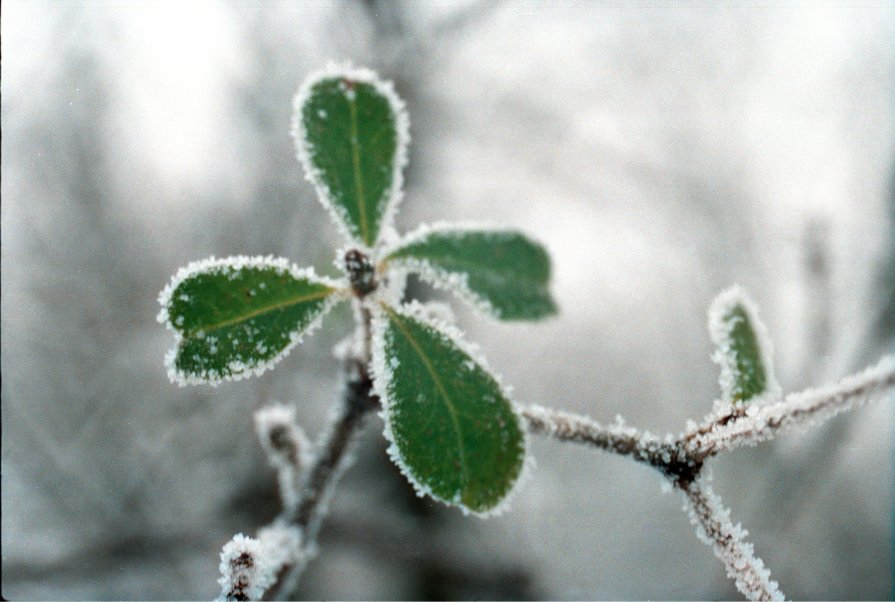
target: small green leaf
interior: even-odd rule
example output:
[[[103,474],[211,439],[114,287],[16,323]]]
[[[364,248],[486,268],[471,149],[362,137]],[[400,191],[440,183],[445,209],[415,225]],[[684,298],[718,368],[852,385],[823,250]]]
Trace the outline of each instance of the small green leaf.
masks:
[[[709,326],[711,337],[717,347],[713,360],[721,366],[720,381],[723,399],[734,403],[749,400],[761,395],[780,392],[774,376],[772,362],[772,350],[763,324],[759,319],[756,305],[740,287],[735,286],[721,294],[714,301],[709,312]]]
[[[410,235],[387,255],[386,259],[419,273],[422,279],[438,287],[456,291],[484,311],[502,320],[536,320],[556,313],[557,309],[549,291],[550,263],[548,254],[542,246],[519,232],[500,230],[476,230],[447,225],[440,225],[433,227],[425,227]]]
[[[332,68],[309,77],[296,97],[293,128],[299,155],[309,180],[314,184],[324,205],[334,213],[336,220],[350,237],[370,248],[375,244],[384,225],[390,222],[401,192],[401,171],[406,161],[406,147],[408,139],[408,120],[403,103],[395,93],[390,82],[382,82],[372,71]]]
[[[389,452],[402,471],[419,492],[480,515],[494,514],[511,491],[523,467],[526,450],[526,441],[523,423],[502,387],[481,362],[473,358],[470,350],[453,335],[421,318],[419,304],[399,310],[386,306],[374,322],[374,359],[375,387],[383,403],[387,437],[392,443]]]
[[[171,380],[183,384],[209,383],[216,384],[224,380],[234,380],[261,373],[281,359],[338,299],[337,284],[318,277],[310,270],[299,270],[282,259],[237,257],[218,260],[212,259],[194,263],[180,271],[159,297],[162,308],[158,318],[177,334],[177,343],[166,359]]]

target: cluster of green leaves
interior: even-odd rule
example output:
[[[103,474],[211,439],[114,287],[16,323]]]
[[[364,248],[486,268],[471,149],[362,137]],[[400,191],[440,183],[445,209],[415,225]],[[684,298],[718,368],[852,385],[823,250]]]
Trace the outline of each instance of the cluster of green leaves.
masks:
[[[775,379],[772,360],[772,348],[764,325],[759,318],[756,305],[741,287],[734,286],[717,296],[709,311],[709,327],[711,338],[717,349],[712,359],[721,367],[720,381],[723,402],[735,404],[752,400],[761,396],[771,396],[780,394],[780,388]]]
[[[422,304],[398,302],[404,291],[388,289],[403,284],[406,272],[414,272],[435,286],[450,289],[494,317],[504,320],[537,320],[557,312],[549,291],[550,260],[542,246],[517,231],[442,225],[424,228],[400,239],[392,224],[400,197],[409,136],[406,110],[391,86],[369,71],[333,66],[308,78],[296,96],[293,129],[299,157],[320,198],[354,251],[370,261],[379,287],[353,286],[350,266],[345,266],[345,276],[332,281],[278,259],[237,257],[197,262],[180,271],[160,296],[160,320],[175,332],[176,344],[167,359],[171,380],[180,383],[219,383],[261,373],[280,360],[337,301],[352,299],[372,315],[373,348],[370,367],[375,391],[381,399],[390,454],[417,491],[484,517],[499,510],[517,482],[525,464],[527,440],[524,423],[508,393],[483,360],[454,327],[434,319]]]

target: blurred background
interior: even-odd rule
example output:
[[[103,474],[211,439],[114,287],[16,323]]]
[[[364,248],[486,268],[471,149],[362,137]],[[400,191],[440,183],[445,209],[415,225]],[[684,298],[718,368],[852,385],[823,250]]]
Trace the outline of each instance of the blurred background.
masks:
[[[786,391],[829,382],[874,362],[893,345],[895,304],[895,4],[880,3],[610,3],[559,1],[55,2],[6,0],[2,18],[2,594],[9,599],[209,599],[218,594],[218,553],[235,532],[252,534],[279,511],[275,480],[253,435],[252,413],[270,400],[295,403],[308,434],[319,434],[339,396],[340,367],[330,350],[350,330],[350,314],[336,313],[271,373],[219,387],[180,388],[168,382],[162,360],[174,337],[156,322],[157,294],[181,265],[212,255],[275,254],[330,274],[338,235],[304,179],[289,136],[292,95],[307,73],[334,59],[371,67],[393,81],[410,109],[412,142],[400,229],[439,219],[492,221],[534,232],[552,252],[559,317],[542,324],[494,324],[454,302],[458,320],[523,402],[549,405],[610,421],[617,415],[651,432],[676,432],[710,410],[718,389],[704,313],[715,293],[737,281],[753,293],[774,340],[778,377]],[[665,599],[739,598],[710,549],[697,540],[677,493],[661,495],[658,475],[632,462],[576,446],[534,439],[537,468],[507,515],[482,521],[418,498],[387,460],[378,417],[339,488],[315,560],[297,592],[304,598]],[[714,483],[788,597],[876,599],[893,597],[893,404],[891,399],[805,432],[715,461]],[[425,298],[441,296],[416,283],[412,290]]]

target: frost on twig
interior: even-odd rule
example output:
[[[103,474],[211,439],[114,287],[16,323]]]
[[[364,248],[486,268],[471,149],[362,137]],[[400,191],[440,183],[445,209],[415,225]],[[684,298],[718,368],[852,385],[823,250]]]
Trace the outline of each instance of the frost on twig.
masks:
[[[764,565],[763,561],[755,556],[752,544],[743,540],[749,533],[739,525],[731,522],[728,509],[723,506],[719,497],[714,494],[710,487],[700,485],[699,481],[695,481],[682,488],[687,500],[684,507],[696,529],[699,539],[713,548],[715,554],[725,565],[728,577],[734,580],[739,591],[751,600],[785,600],[776,582],[770,579],[770,572]]]
[[[716,555],[725,565],[728,575],[747,598],[755,600],[782,600],[783,596],[763,562],[754,556],[752,544],[744,541],[747,532],[730,521],[729,513],[709,488],[701,486],[699,477],[706,461],[715,455],[746,445],[752,445],[775,437],[778,433],[798,428],[807,428],[854,407],[880,399],[895,387],[895,358],[887,355],[876,365],[858,374],[847,377],[836,384],[791,394],[781,401],[763,404],[745,404],[735,401],[723,411],[720,404],[700,427],[695,424],[676,440],[669,436],[663,441],[621,423],[607,427],[587,417],[535,406],[521,409],[531,431],[566,441],[589,445],[651,465],[663,473],[672,485],[684,492],[688,502],[686,507],[700,539],[713,547]]]
[[[339,477],[349,463],[349,450],[367,415],[374,406],[369,393],[370,383],[368,376],[358,381],[349,381],[343,406],[319,445],[312,462],[304,460],[310,445],[295,421],[295,407],[276,404],[259,410],[255,416],[256,430],[271,463],[278,468],[284,500],[284,510],[272,524],[260,530],[257,540],[238,535],[223,548],[221,568],[222,600],[253,600],[286,598],[294,588],[307,563],[316,553],[316,537],[328,500]]]
[[[257,411],[254,416],[255,426],[260,443],[266,454],[270,465],[277,470],[281,496],[284,508],[291,509],[297,505],[299,498],[298,484],[302,468],[308,465],[310,445],[303,431],[296,422],[296,412],[294,407],[282,404],[272,404]]]
[[[856,406],[869,403],[879,398],[895,386],[895,358],[886,355],[878,364],[858,374],[849,376],[835,384],[791,394],[781,401],[763,406],[750,406],[743,411],[717,418],[687,433],[682,441],[691,455],[697,459],[702,460],[728,450],[743,446],[750,446],[771,439],[781,432],[795,428],[808,428]]]
[[[642,433],[637,429],[626,425],[619,419],[616,424],[608,427],[588,417],[551,409],[536,405],[522,407],[522,414],[526,419],[531,432],[547,435],[558,439],[588,444],[601,449],[623,455],[646,455],[650,446],[654,441],[648,433]]]
[[[344,395],[343,405],[333,422],[328,432],[317,446],[313,461],[302,473],[298,501],[293,507],[285,507],[278,520],[301,530],[304,536],[301,550],[294,562],[285,562],[275,581],[266,586],[265,599],[280,599],[288,597],[295,588],[308,560],[316,553],[316,539],[323,518],[326,512],[328,501],[339,478],[350,463],[350,452],[367,417],[378,403],[371,391],[372,384],[365,370],[361,370],[361,374],[349,378]]]
[[[258,539],[251,538],[238,534],[224,546],[221,555],[220,571],[222,576],[219,580],[222,590],[218,600],[227,601],[250,600],[259,600],[267,589],[274,583],[283,567],[298,562],[302,553],[302,539],[300,529],[276,524],[260,530]]]
[[[647,431],[641,431],[625,424],[621,417],[617,417],[616,422],[608,427],[588,417],[542,407],[535,405],[522,407],[521,412],[527,421],[530,431],[550,436],[559,440],[581,443],[624,456],[629,456],[636,460],[650,465],[659,470],[673,481],[691,481],[702,466],[688,457],[683,449],[669,440],[662,441]]]

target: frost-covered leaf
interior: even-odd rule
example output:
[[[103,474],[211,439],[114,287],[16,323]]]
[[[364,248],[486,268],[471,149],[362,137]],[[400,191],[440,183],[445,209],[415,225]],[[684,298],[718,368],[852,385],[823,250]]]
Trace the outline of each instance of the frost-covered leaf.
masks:
[[[316,276],[312,270],[299,270],[283,259],[235,257],[200,261],[180,270],[159,297],[162,309],[157,319],[177,333],[177,343],[166,359],[171,379],[181,384],[209,383],[216,384],[224,380],[234,380],[262,372],[282,358],[338,299],[338,283]]]
[[[376,390],[382,400],[387,437],[391,442],[389,453],[418,492],[479,515],[493,514],[498,511],[518,480],[525,461],[526,441],[523,423],[507,393],[486,367],[449,327],[425,321],[420,305],[397,310],[385,305],[374,322],[374,369]]]
[[[308,179],[314,184],[323,203],[335,215],[336,221],[350,237],[370,248],[376,243],[382,230],[390,226],[401,193],[402,169],[406,162],[409,123],[403,103],[395,93],[391,83],[382,81],[373,71],[332,66],[326,70],[310,75],[295,98],[293,129],[299,157],[305,168]]]
[[[745,401],[764,394],[779,394],[780,389],[775,380],[772,363],[772,348],[764,325],[759,319],[756,305],[740,287],[735,286],[720,294],[714,301],[709,311],[709,327],[711,338],[717,347],[712,359],[721,366],[720,380],[723,400],[734,402]]]
[[[409,236],[387,255],[387,260],[419,273],[422,279],[438,287],[453,290],[487,313],[503,320],[536,320],[556,313],[557,307],[549,292],[550,260],[545,249],[525,235],[514,231],[495,229],[476,229],[460,226],[439,225],[432,227],[424,227]]]

